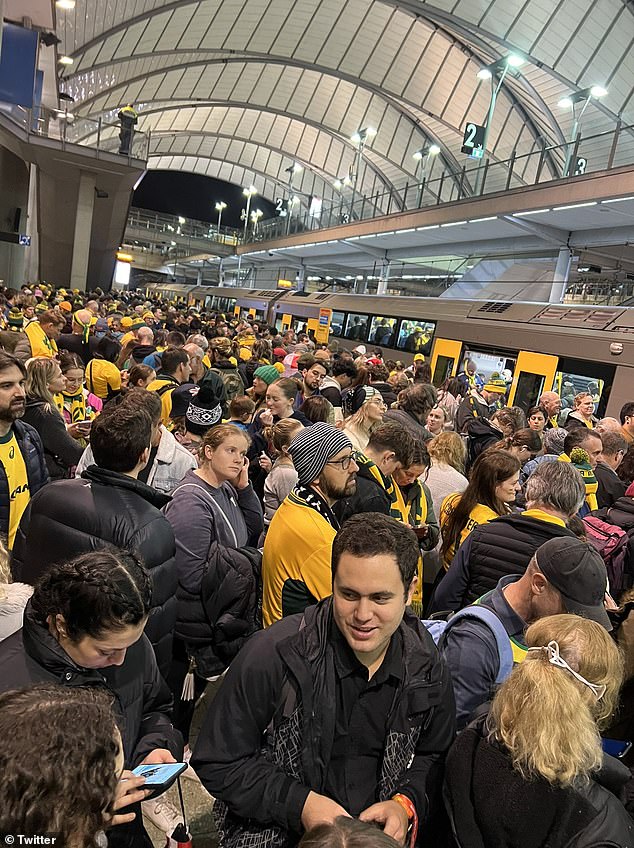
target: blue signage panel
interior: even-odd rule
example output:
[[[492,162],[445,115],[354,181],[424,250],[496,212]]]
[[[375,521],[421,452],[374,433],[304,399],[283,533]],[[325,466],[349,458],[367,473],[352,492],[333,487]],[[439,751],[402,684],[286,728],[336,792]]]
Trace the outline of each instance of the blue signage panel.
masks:
[[[37,55],[38,33],[4,21],[2,25],[2,41],[0,53],[0,101],[15,104],[29,109],[33,107],[34,101],[35,79]]]

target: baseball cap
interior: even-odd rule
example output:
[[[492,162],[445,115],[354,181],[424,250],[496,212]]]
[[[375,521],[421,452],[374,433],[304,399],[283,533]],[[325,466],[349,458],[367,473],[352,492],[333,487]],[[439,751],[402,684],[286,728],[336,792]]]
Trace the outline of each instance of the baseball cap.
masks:
[[[538,548],[535,554],[538,567],[552,586],[560,592],[566,611],[592,620],[600,624],[607,630],[613,629],[604,606],[604,598],[607,587],[607,573],[605,565],[600,555],[589,543],[568,537],[558,537],[548,541]]]
[[[422,353],[418,353],[414,355],[413,361],[415,362],[420,361],[424,362],[425,361],[425,357]]]

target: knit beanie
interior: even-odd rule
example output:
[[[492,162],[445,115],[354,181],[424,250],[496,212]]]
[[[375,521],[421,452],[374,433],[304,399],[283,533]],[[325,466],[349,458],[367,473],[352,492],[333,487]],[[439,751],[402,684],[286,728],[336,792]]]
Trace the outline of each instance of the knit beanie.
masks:
[[[9,312],[7,321],[9,330],[15,332],[20,332],[23,327],[24,316],[22,311],[14,307]]]
[[[62,300],[59,304],[59,308],[62,312],[71,313],[72,311],[72,307],[71,303],[65,300]]]
[[[345,415],[351,415],[357,412],[363,405],[369,401],[377,398],[382,400],[382,396],[379,390],[371,386],[358,386],[353,389],[347,391],[342,397],[342,404]]]
[[[214,389],[214,385],[206,380],[200,387],[198,391],[192,395],[186,414],[186,429],[190,432],[202,436],[213,426],[221,421],[222,415],[221,399]]]
[[[318,477],[330,459],[342,450],[352,448],[352,443],[344,432],[325,422],[318,422],[298,432],[290,443],[288,450],[298,475],[299,482],[303,485],[308,485]]]
[[[496,392],[501,394],[505,394],[507,390],[507,384],[498,372],[493,372],[489,381],[485,384],[483,388],[485,391]]]
[[[128,331],[132,326],[132,318],[128,316],[124,316],[121,320],[120,324],[123,329],[127,329]]]
[[[273,365],[263,365],[255,369],[254,376],[259,378],[269,385],[277,379],[279,378],[279,370]]]

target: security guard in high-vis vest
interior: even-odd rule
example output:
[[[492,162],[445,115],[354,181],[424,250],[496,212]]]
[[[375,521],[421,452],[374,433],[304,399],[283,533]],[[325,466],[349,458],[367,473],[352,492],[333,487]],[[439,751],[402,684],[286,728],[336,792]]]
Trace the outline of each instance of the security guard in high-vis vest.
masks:
[[[118,113],[118,117],[120,121],[120,131],[119,135],[120,141],[119,153],[125,155],[129,154],[134,132],[134,128],[138,121],[138,114],[131,104],[126,104]]]

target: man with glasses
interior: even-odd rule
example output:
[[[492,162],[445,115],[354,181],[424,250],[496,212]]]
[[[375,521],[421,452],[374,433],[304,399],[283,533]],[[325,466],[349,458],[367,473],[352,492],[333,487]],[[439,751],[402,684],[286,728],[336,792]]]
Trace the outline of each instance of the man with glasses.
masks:
[[[266,628],[282,617],[303,611],[308,606],[330,595],[332,591],[331,566],[332,541],[340,525],[332,509],[337,501],[355,494],[357,467],[351,442],[343,432],[326,423],[319,422],[299,432],[288,448],[298,475],[298,483],[276,512],[269,527],[264,546],[262,575],[263,581],[263,623]]]
[[[617,500],[625,495],[626,485],[619,478],[616,472],[628,449],[628,443],[621,433],[601,430],[602,451],[600,459],[595,468],[594,473],[598,483],[597,496],[598,508],[611,507]]]
[[[320,388],[323,381],[329,372],[329,364],[311,355],[307,354],[298,360],[299,376],[302,381],[302,385],[296,397],[294,407],[298,410],[306,399],[320,394]]]

